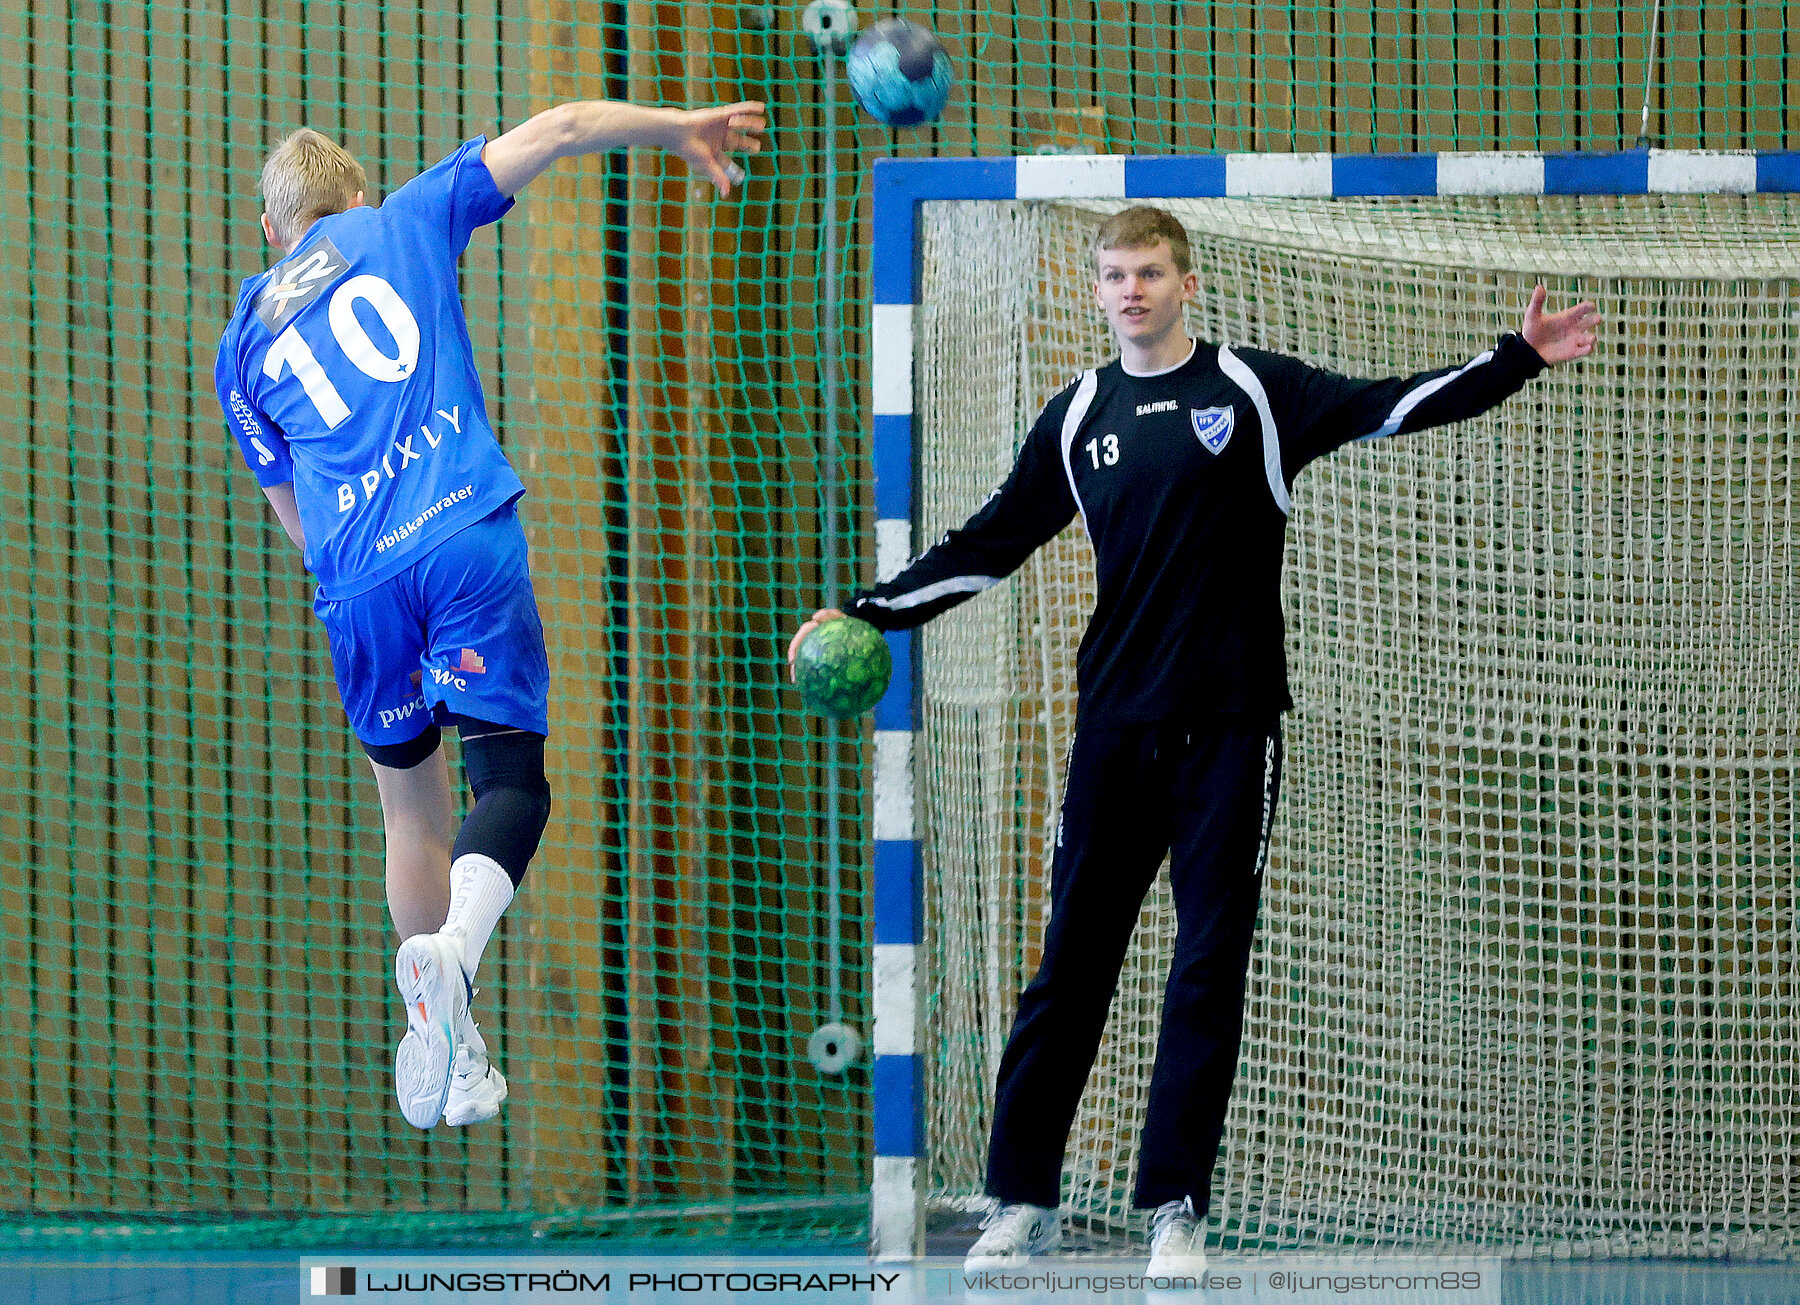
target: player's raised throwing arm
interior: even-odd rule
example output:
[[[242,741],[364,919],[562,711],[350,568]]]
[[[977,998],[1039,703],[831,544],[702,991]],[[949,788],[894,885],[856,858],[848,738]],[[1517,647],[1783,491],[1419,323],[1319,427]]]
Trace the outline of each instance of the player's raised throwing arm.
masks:
[[[732,152],[757,153],[765,126],[764,105],[757,101],[689,110],[646,107],[623,102],[577,101],[553,106],[487,143],[481,156],[502,195],[514,196],[558,159],[637,145],[652,145],[678,155],[712,180],[721,195],[729,194],[733,181],[743,177],[727,159]]]

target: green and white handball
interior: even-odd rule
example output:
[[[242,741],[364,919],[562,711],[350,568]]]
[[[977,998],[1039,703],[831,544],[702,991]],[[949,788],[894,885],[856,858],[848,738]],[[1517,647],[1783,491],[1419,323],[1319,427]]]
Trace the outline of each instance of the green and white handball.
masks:
[[[804,704],[812,712],[835,719],[849,719],[870,710],[885,692],[892,673],[892,660],[886,641],[872,625],[850,616],[825,620],[804,639],[795,657],[795,680]]]

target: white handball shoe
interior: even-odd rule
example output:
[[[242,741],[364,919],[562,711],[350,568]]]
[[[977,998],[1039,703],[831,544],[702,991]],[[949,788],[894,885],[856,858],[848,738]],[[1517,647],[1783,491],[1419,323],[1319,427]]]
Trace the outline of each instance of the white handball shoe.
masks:
[[[982,1222],[983,1233],[968,1252],[965,1261],[965,1270],[1008,1268],[1022,1266],[1033,1256],[1053,1251],[1061,1241],[1061,1223],[1059,1210],[1026,1204],[997,1204]]]
[[[473,1018],[465,1018],[462,1037],[457,1044],[444,1111],[444,1123],[455,1128],[486,1121],[495,1117],[507,1096],[507,1084],[501,1072],[489,1062],[485,1043]]]
[[[396,981],[409,1025],[395,1056],[395,1093],[403,1115],[415,1128],[430,1129],[442,1118],[450,1088],[458,1038],[467,1018],[468,998],[459,942],[452,934],[418,934],[402,942],[396,957]]]
[[[1152,1214],[1151,1256],[1146,1275],[1150,1277],[1198,1277],[1204,1274],[1208,1263],[1203,1250],[1205,1234],[1204,1220],[1196,1213],[1191,1198],[1164,1203]]]

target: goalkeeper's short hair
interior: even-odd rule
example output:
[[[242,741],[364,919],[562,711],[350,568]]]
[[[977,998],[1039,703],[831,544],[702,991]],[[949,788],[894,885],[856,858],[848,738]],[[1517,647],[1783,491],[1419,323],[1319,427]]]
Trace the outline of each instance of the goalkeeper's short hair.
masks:
[[[1178,272],[1184,276],[1192,270],[1192,255],[1186,230],[1170,212],[1153,206],[1139,205],[1124,210],[1105,220],[1096,231],[1092,251],[1097,268],[1099,255],[1103,250],[1148,248],[1161,241],[1167,241]]]

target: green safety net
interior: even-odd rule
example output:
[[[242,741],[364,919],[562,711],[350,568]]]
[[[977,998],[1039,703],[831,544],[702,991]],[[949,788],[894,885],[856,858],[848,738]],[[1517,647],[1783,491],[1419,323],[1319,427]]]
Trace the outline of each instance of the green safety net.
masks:
[[[891,132],[856,112],[835,66],[828,136],[825,67],[801,34],[799,6],[296,3],[243,7],[150,1],[134,6],[13,5],[0,15],[0,148],[5,158],[0,459],[5,729],[0,731],[0,1008],[15,1081],[0,1107],[1,1242],[25,1246],[466,1243],[605,1237],[850,1245],[865,1235],[870,1139],[866,1056],[841,1074],[814,1066],[807,1039],[834,1020],[868,1033],[865,728],[807,717],[781,679],[781,652],[797,618],[870,574],[865,424],[868,165],[878,156],[1063,151],[1617,149],[1639,137],[1647,82],[1652,142],[1666,147],[1783,148],[1792,143],[1793,21],[1784,5],[1662,5],[1607,6],[1242,4],[969,6],[906,10],[943,36],[960,75],[949,109],[934,127]],[[721,203],[650,152],[560,164],[466,255],[463,292],[493,421],[530,488],[523,508],[553,661],[552,822],[533,872],[488,954],[477,1011],[513,1092],[498,1123],[419,1135],[393,1108],[388,1069],[396,1036],[376,790],[338,708],[308,579],[229,442],[210,384],[214,347],[240,279],[266,267],[254,185],[268,146],[301,123],[343,140],[384,194],[465,140],[573,97],[768,101],[775,132],[741,193]],[[837,411],[825,411],[834,353],[842,358]]]

